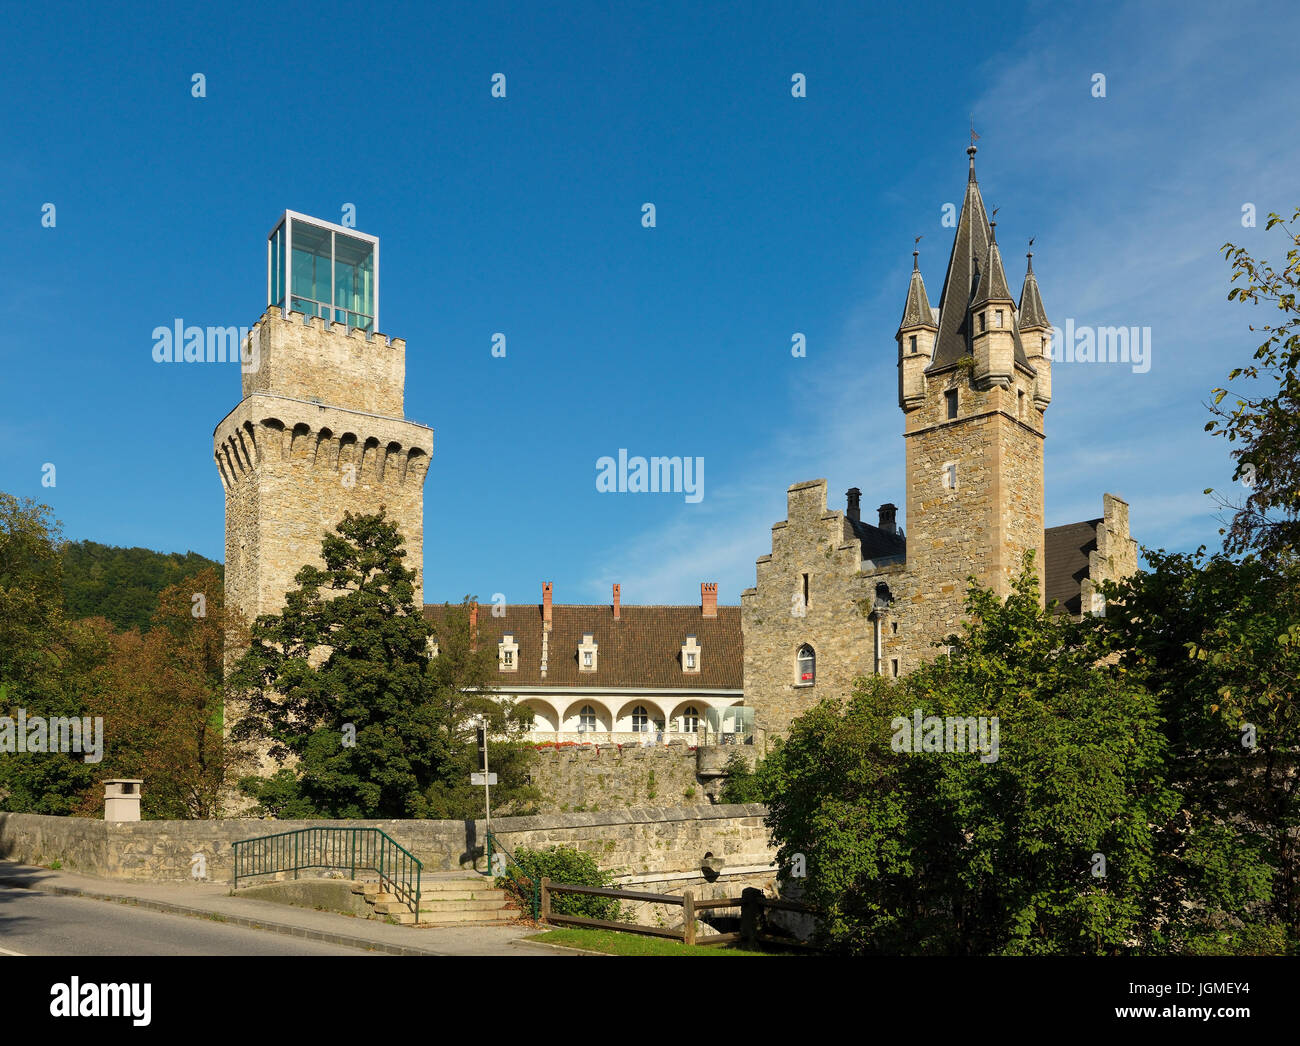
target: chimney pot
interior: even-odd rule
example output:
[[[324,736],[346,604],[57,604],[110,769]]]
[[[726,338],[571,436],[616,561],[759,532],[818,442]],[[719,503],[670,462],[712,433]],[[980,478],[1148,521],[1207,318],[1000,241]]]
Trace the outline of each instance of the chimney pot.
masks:
[[[897,506],[891,503],[886,503],[878,507],[879,517],[879,529],[892,534],[897,533],[896,514],[897,510]]]
[[[612,589],[613,620],[620,620],[620,609],[621,605],[620,588],[620,584],[614,583]]]
[[[717,618],[717,583],[706,583],[701,583],[701,598],[702,616],[706,618]]]
[[[855,522],[860,522],[860,504],[861,492],[859,488],[854,487],[849,489],[846,494],[847,500],[847,514],[848,518]]]

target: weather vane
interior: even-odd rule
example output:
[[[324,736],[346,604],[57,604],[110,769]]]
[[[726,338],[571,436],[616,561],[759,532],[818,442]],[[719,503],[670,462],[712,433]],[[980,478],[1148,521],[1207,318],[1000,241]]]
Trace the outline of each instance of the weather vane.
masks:
[[[975,132],[973,124],[973,112],[971,115],[971,129],[970,127],[971,143],[972,147],[974,146],[976,141],[980,136]]]

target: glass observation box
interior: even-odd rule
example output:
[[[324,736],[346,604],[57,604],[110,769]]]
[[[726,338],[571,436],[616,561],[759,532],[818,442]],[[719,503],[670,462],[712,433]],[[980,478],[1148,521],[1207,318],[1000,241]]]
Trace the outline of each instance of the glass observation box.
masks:
[[[268,237],[268,305],[321,317],[328,323],[341,323],[370,332],[379,329],[378,292],[379,246],[377,237],[292,211],[286,211]]]

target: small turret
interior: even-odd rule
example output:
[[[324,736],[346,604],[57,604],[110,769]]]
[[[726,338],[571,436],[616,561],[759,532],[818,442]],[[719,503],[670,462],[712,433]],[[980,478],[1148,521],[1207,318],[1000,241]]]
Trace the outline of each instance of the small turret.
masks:
[[[899,373],[899,405],[905,411],[909,411],[920,405],[925,395],[924,372],[931,360],[935,338],[938,328],[919,269],[919,251],[913,250],[914,264],[904,310],[896,336],[899,349],[898,365]]]
[[[1020,299],[1019,316],[1019,327],[1027,358],[1036,371],[1034,387],[1034,406],[1044,411],[1051,402],[1051,349],[1052,327],[1046,316],[1032,264],[1033,251],[1029,251],[1027,255],[1028,265]]]
[[[967,322],[971,337],[971,350],[975,360],[973,377],[977,386],[987,388],[994,385],[1007,386],[1013,381],[1015,361],[1015,304],[1008,287],[996,237],[996,222],[991,222],[989,243],[975,280]]]

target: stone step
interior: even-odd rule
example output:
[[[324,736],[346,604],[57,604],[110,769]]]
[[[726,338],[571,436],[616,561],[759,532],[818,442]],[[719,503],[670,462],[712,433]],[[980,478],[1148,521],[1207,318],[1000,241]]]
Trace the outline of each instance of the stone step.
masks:
[[[498,924],[512,922],[520,916],[517,910],[502,908],[491,911],[430,911],[422,908],[419,921],[421,925],[437,926],[442,925],[481,924]]]
[[[420,912],[473,911],[492,911],[499,910],[505,907],[505,898],[491,898],[469,899],[465,900],[428,898],[421,896]]]

